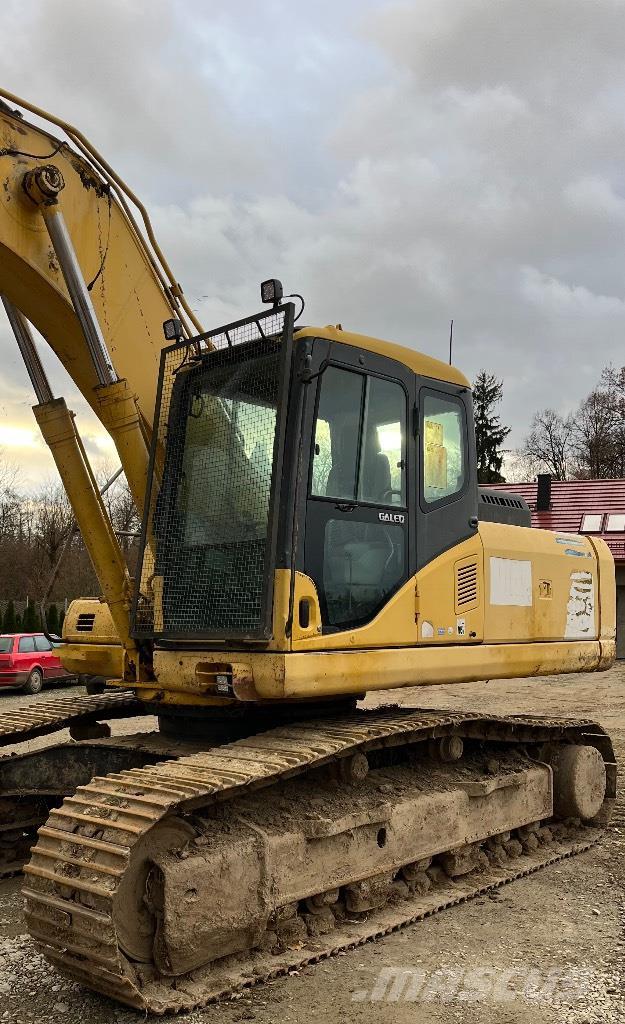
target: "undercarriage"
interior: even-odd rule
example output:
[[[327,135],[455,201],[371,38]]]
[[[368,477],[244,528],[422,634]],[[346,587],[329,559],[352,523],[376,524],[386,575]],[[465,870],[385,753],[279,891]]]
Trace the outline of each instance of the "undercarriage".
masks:
[[[39,827],[26,875],[26,910],[29,930],[48,959],[66,975],[130,1006],[159,1013],[188,1010],[382,935],[588,848],[598,840],[614,799],[616,770],[610,739],[595,723],[389,708],[293,722],[210,748],[200,740],[180,741],[155,733],[111,738],[101,720],[143,710],[129,693],[66,699],[34,722],[29,709],[0,720],[3,737],[15,741],[70,724],[79,740],[0,760],[2,819],[11,823],[2,833],[5,872],[18,869]]]

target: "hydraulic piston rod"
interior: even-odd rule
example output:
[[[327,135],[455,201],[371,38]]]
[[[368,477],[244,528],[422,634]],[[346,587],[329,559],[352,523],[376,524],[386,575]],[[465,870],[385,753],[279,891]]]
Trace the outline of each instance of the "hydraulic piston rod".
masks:
[[[44,369],[39,357],[31,331],[29,323],[23,315],[6,297],[2,295],[2,300],[7,316],[25,365],[39,404],[43,404],[53,399],[53,394]]]
[[[59,260],[64,279],[91,355],[98,380],[101,385],[109,385],[117,380],[97,317],[77,259],[63,215],[58,205],[42,206],[43,216],[56,254]]]
[[[26,173],[24,177],[24,189],[29,196],[40,208],[70,296],[91,356],[99,384],[104,386],[114,383],[117,379],[84,277],[64,218],[58,202],[58,196],[65,186],[63,175],[55,165],[44,165]]]
[[[99,385],[95,390],[100,419],[114,440],[138,512],[142,516],[147,485],[149,445],[135,395],[125,380],[119,379],[113,366],[99,322],[57,197],[65,186],[64,177],[55,165],[49,164],[27,172],[23,182],[26,193],[39,206],[63,275],[64,280],[90,354]]]

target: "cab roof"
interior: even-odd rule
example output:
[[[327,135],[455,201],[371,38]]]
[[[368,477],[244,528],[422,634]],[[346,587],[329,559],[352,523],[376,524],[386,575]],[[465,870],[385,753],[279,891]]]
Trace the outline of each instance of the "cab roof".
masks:
[[[343,330],[341,326],[329,326],[323,328],[305,327],[295,332],[295,340],[307,337],[316,337],[346,344],[396,360],[413,371],[417,375],[470,388],[470,383],[463,373],[456,368],[437,359],[414,350],[391,342]]]

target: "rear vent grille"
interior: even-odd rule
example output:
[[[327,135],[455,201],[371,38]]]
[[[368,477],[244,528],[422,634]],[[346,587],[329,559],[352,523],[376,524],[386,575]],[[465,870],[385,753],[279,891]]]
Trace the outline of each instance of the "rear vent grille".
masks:
[[[95,619],[95,613],[80,613],[77,620],[76,628],[77,632],[92,632]]]
[[[459,611],[466,609],[469,605],[474,605],[478,599],[478,583],[477,562],[459,567],[456,571],[456,609]]]
[[[481,502],[485,504],[496,505],[503,507],[518,508],[525,508],[523,501],[516,498],[488,493],[487,494],[480,492],[479,498]]]

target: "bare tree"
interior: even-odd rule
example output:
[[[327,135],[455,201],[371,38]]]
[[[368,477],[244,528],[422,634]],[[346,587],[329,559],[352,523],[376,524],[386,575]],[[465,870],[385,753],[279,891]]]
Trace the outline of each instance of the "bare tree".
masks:
[[[573,441],[574,425],[571,417],[563,417],[553,409],[547,408],[535,414],[531,422],[530,430],[521,453],[535,462],[537,471],[548,471],[558,480],[566,480],[573,455]]]
[[[600,383],[601,390],[607,394],[613,411],[612,430],[612,477],[625,477],[625,367],[616,368],[610,365],[603,370]]]
[[[19,483],[19,470],[4,454],[0,448],[0,539],[8,538],[15,533],[20,518],[19,513],[20,499],[18,491]]]
[[[599,384],[582,402],[574,415],[563,417],[552,409],[541,410],[533,417],[523,453],[535,460],[538,471],[548,471],[557,479],[565,479],[571,476],[582,479],[595,478],[619,478],[625,476],[625,367],[617,368],[610,366],[603,370]]]
[[[611,478],[620,475],[618,462],[615,458],[615,411],[610,393],[596,389],[583,401],[575,417],[573,432],[573,447],[576,466],[576,475],[580,478]]]

